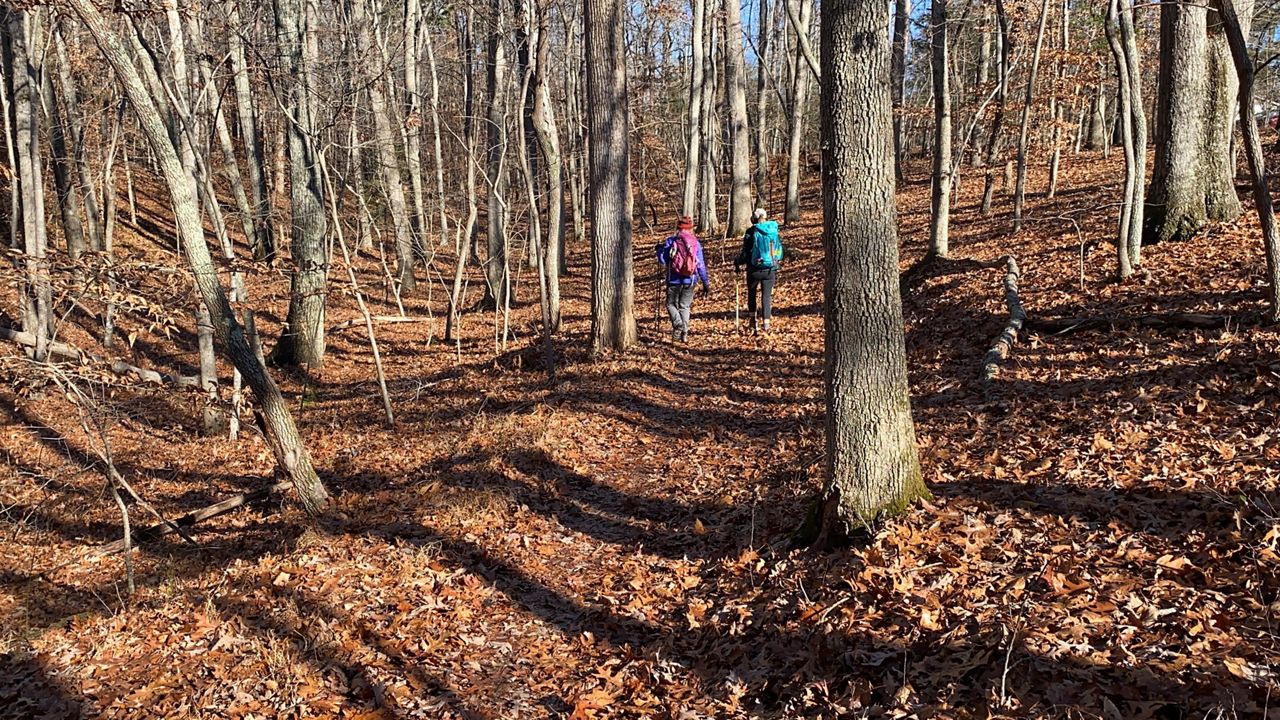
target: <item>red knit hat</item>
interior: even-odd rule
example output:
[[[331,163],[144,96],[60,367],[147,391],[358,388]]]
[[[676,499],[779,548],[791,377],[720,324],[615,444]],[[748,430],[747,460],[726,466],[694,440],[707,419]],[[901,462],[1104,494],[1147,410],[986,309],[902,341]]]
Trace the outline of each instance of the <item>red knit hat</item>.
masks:
[[[692,230],[694,227],[694,222],[691,216],[685,215],[678,220],[677,229],[682,230]]]

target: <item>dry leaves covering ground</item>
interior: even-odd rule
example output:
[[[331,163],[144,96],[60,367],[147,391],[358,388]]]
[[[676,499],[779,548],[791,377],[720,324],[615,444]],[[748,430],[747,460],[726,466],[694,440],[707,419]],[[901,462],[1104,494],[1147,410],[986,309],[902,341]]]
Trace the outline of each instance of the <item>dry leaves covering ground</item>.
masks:
[[[398,423],[384,429],[369,355],[358,328],[335,333],[325,368],[282,377],[326,482],[338,494],[333,516],[312,527],[289,499],[250,506],[197,527],[195,548],[178,539],[154,541],[135,554],[138,593],[125,597],[123,558],[93,549],[120,536],[119,518],[77,413],[52,386],[32,386],[20,360],[6,361],[0,436],[0,715],[5,717],[388,718],[1082,717],[1087,718],[1275,717],[1280,521],[1276,487],[1277,334],[1247,319],[1262,306],[1261,249],[1252,215],[1192,242],[1146,248],[1147,275],[1117,286],[1108,234],[1121,158],[1072,157],[1057,200],[1031,199],[1027,229],[1009,237],[1006,199],[992,219],[975,212],[980,177],[966,176],[952,224],[955,256],[991,261],[1011,251],[1023,266],[1022,296],[1035,318],[1197,311],[1244,318],[1216,331],[1135,329],[1036,336],[1021,345],[990,389],[978,382],[983,353],[1005,323],[1000,271],[947,264],[914,282],[905,307],[918,433],[934,501],[881,530],[867,546],[825,553],[786,547],[819,480],[822,400],[820,218],[815,210],[785,231],[790,255],[776,299],[777,331],[762,339],[735,334],[733,278],[713,242],[715,295],[697,303],[695,333],[686,347],[666,343],[647,249],[658,235],[639,237],[641,346],[624,358],[587,361],[588,256],[574,250],[555,380],[548,380],[534,336],[535,292],[525,270],[510,351],[494,353],[492,316],[468,314],[460,346],[440,342],[441,323],[379,326]],[[151,502],[172,516],[271,481],[272,463],[261,437],[197,438],[198,396],[128,388],[91,367],[81,371],[113,383],[100,389],[117,466]],[[190,322],[149,323],[143,307],[121,317],[122,331],[137,333],[128,359],[191,374],[195,360]],[[162,206],[145,208],[148,227],[123,245],[150,300],[174,309],[194,302],[184,278],[146,271],[142,263],[168,264]],[[923,253],[929,187],[917,180],[901,192],[905,268]],[[288,286],[276,273],[251,278],[265,331],[276,333]],[[376,256],[358,261],[378,312],[390,313]],[[93,320],[73,313],[60,337],[89,347]],[[353,300],[335,291],[331,322],[356,317]],[[426,299],[413,298],[408,311],[426,315]]]

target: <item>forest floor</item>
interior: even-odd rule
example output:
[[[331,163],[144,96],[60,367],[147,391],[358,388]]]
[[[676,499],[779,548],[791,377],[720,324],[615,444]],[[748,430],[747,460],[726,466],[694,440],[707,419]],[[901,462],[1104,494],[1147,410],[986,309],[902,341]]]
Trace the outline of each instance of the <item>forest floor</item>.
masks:
[[[0,368],[0,717],[387,718],[1081,717],[1088,718],[1279,717],[1280,499],[1277,495],[1280,335],[1255,320],[1264,305],[1261,244],[1253,211],[1192,241],[1144,248],[1144,273],[1118,285],[1110,242],[1123,159],[1090,154],[1068,157],[1058,198],[1030,197],[1025,230],[1011,236],[1007,196],[990,219],[976,212],[981,177],[966,176],[951,220],[953,257],[990,261],[1012,252],[1022,267],[1021,296],[1032,318],[1121,317],[1182,311],[1230,316],[1225,329],[1130,328],[1029,336],[988,388],[979,378],[985,353],[1006,323],[1002,269],[954,261],[913,276],[904,301],[914,406],[922,462],[934,497],[860,546],[827,552],[787,547],[820,481],[823,400],[820,199],[811,187],[803,221],[783,228],[788,257],[775,298],[775,331],[760,338],[736,332],[732,248],[708,242],[715,292],[697,301],[690,343],[670,344],[667,320],[656,317],[657,274],[649,253],[662,229],[636,236],[640,346],[626,356],[591,362],[584,351],[589,325],[589,254],[571,252],[556,376],[549,380],[535,334],[536,290],[524,270],[509,351],[495,350],[492,315],[468,314],[459,346],[441,342],[442,322],[378,326],[397,423],[386,429],[362,328],[333,332],[327,364],[311,373],[278,373],[335,503],[331,517],[312,525],[291,497],[253,505],[198,525],[194,547],[171,535],[135,552],[136,594],[126,595],[124,557],[96,549],[120,536],[120,518],[79,414],[52,385],[33,383],[16,350]],[[264,440],[249,430],[237,441],[197,437],[200,396],[126,386],[90,366],[80,369],[112,384],[99,393],[116,466],[151,503],[172,516],[272,482],[273,462]],[[171,233],[158,200],[120,243],[145,289],[120,324],[132,362],[192,374],[195,358],[190,321],[148,321],[194,304],[188,277],[144,270],[177,262],[154,238]],[[921,170],[900,192],[904,270],[924,254],[930,191]],[[266,337],[274,337],[288,300],[282,272],[259,272],[250,281]],[[358,317],[340,266],[334,272],[330,323]],[[59,337],[90,348],[93,318],[72,313]],[[366,287],[382,288],[376,256],[358,261]],[[407,299],[409,314],[427,314],[426,299]],[[374,312],[396,312],[378,289]],[[1,316],[13,320],[11,287]],[[153,522],[135,506],[134,525]]]

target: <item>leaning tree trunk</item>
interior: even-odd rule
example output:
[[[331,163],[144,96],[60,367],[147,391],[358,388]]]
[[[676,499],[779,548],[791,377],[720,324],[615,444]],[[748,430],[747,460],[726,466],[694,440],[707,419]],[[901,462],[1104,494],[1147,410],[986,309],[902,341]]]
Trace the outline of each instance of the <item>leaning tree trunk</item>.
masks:
[[[1161,31],[1155,138],[1155,158],[1151,183],[1146,196],[1144,242],[1186,239],[1200,232],[1209,222],[1233,220],[1241,211],[1234,189],[1234,175],[1230,146],[1232,107],[1236,89],[1235,75],[1228,73],[1224,56],[1225,40],[1216,14],[1211,25],[1205,6],[1164,0],[1161,4]]]
[[[590,170],[590,207],[592,262],[592,349],[596,354],[607,350],[624,351],[636,341],[632,249],[632,198],[630,182],[629,106],[624,29],[628,6],[621,0],[585,0],[584,27],[586,60],[587,122]]]
[[[183,239],[181,246],[202,298],[210,313],[216,334],[232,363],[240,371],[258,399],[263,427],[280,467],[293,483],[305,508],[312,514],[320,513],[327,503],[327,492],[316,474],[307,451],[279,388],[255,356],[227,301],[205,242],[198,204],[158,109],[124,46],[91,0],[65,0],[67,5],[83,22],[113,69],[135,111],[141,128],[157,160],[171,196],[177,228]]]
[[[1022,228],[1026,180],[1029,125],[1035,94],[1035,87],[1040,61],[1044,35],[1048,13],[1048,0],[1042,0],[1038,28],[1024,100],[1017,153],[1017,162],[1014,207],[1013,229],[1015,233]]]
[[[97,251],[103,248],[105,227],[94,186],[94,175],[89,165],[83,115],[80,107],[78,90],[73,75],[61,27],[54,29],[53,37],[56,60],[56,81],[65,106],[67,128],[70,134],[68,138],[79,176],[78,180],[83,197],[84,217],[84,226],[90,246]]]
[[[825,76],[822,86],[823,185],[825,257],[826,471],[820,532],[829,539],[856,534],[880,518],[902,512],[913,500],[927,496],[918,458],[910,404],[902,314],[898,282],[897,223],[893,173],[892,108],[888,80],[887,4],[874,0],[824,0],[821,21],[821,52]]]
[[[799,65],[802,58],[801,44],[798,40],[793,78],[792,106],[790,116],[789,148],[788,153],[788,171],[785,204],[785,221],[789,223],[798,222],[800,218],[799,187],[800,183],[800,159],[804,127],[804,114],[808,93],[810,77]],[[808,35],[812,15],[812,0],[798,0],[802,4],[797,24],[797,38]],[[784,2],[792,2],[797,0],[784,0]]]
[[[704,30],[705,0],[691,0],[692,21],[691,38],[691,76],[688,97],[688,123],[682,201],[682,215],[693,216],[697,208],[698,177],[700,169],[698,165],[702,149],[702,102],[704,86]]]
[[[910,0],[896,0],[895,4],[892,49],[891,74],[893,106],[894,111],[893,122],[895,168],[896,180],[901,181],[905,179],[903,163],[903,124],[901,115],[905,102],[905,76],[908,39],[908,26],[910,11]]]
[[[304,15],[303,0],[275,0],[277,32],[288,76],[299,80],[289,85],[286,102],[291,214],[291,257],[293,262],[287,327],[273,353],[275,362],[315,368],[322,364],[325,351],[325,315],[327,296],[327,250],[325,242],[326,226],[323,185],[314,134],[317,122],[307,97],[308,89],[300,80],[311,72],[314,61],[310,56],[306,35],[311,30]]]
[[[1269,290],[1269,321],[1273,323],[1280,321],[1280,235],[1277,231],[1276,222],[1262,146],[1254,113],[1254,67],[1246,43],[1246,32],[1232,0],[1217,0],[1225,36],[1228,42],[1239,85],[1239,109],[1245,150],[1253,184],[1254,197],[1263,235]],[[1246,0],[1241,4],[1247,13],[1252,12],[1252,2]]]
[[[952,178],[952,148],[950,70],[947,17],[948,0],[931,0],[931,61],[935,126],[933,153],[933,168],[931,188],[931,218],[928,255],[947,258],[949,249],[949,221]]]

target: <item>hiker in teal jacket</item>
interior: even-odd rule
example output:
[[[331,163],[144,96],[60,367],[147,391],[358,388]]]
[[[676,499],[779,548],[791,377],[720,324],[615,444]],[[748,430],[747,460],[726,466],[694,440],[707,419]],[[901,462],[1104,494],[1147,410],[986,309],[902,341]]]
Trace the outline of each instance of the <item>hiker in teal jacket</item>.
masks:
[[[758,207],[753,214],[753,225],[745,232],[741,250],[735,261],[735,268],[739,269],[745,265],[748,291],[748,309],[751,315],[750,327],[753,332],[759,327],[764,331],[768,331],[770,327],[772,304],[772,292],[777,279],[778,266],[783,256],[777,221],[767,220],[767,210]],[[759,291],[761,324],[757,326],[757,295]]]

